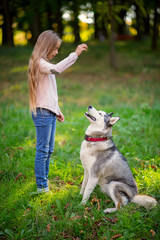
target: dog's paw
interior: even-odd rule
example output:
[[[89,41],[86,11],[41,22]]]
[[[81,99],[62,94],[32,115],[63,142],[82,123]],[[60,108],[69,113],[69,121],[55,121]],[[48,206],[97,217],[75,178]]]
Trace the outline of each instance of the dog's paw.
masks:
[[[115,208],[108,208],[104,210],[104,213],[112,213],[118,210]]]
[[[84,206],[86,205],[86,201],[82,200],[80,204]]]

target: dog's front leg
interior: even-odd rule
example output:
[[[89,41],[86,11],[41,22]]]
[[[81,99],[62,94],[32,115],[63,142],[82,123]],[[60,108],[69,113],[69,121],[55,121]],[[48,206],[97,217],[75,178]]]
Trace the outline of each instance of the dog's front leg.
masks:
[[[85,190],[88,180],[88,172],[86,169],[84,172],[84,176],[81,188],[80,194],[83,194]]]
[[[96,186],[98,182],[98,178],[93,177],[95,178],[89,176],[87,184],[84,192],[83,197],[81,204],[85,205],[87,201],[90,197],[91,194]]]

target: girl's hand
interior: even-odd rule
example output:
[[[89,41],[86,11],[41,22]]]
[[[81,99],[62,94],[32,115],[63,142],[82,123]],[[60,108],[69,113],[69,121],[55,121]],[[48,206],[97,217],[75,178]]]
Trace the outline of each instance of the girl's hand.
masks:
[[[58,116],[57,114],[56,116],[58,121],[60,122],[64,122],[64,118],[65,120],[63,113],[61,111]]]
[[[88,47],[87,45],[83,43],[83,44],[78,45],[76,50],[75,51],[78,56],[80,56],[82,52],[83,51],[87,51]]]

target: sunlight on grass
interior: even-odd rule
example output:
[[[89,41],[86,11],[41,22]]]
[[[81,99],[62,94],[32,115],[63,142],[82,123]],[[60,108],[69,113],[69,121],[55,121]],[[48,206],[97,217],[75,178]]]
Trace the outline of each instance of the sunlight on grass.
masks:
[[[22,72],[26,72],[28,69],[28,65],[24,65],[26,66],[17,67],[13,67],[15,68],[10,69],[10,73],[15,73]]]
[[[26,193],[30,194],[29,193],[35,184],[34,181],[29,180],[25,181],[22,176],[22,180],[21,179],[20,182],[23,181],[22,182],[20,185],[19,181],[16,182],[11,182],[10,184],[10,188],[9,186],[8,191],[7,202],[5,204],[6,209],[7,207],[8,206],[11,210],[21,198],[22,200],[23,198],[23,197]]]
[[[15,84],[13,85],[8,88],[4,90],[4,96],[7,96],[10,92],[17,91],[18,89],[18,91],[22,89],[22,85],[20,84]]]
[[[56,135],[55,138],[55,143],[56,141],[58,145],[62,147],[63,146],[64,146],[66,142],[70,139],[69,136],[68,134],[68,136],[65,134],[61,135],[63,134],[59,135]]]
[[[27,137],[23,140],[25,141],[20,143],[21,148],[27,150],[33,148],[35,148],[36,144],[36,139],[30,139],[30,137]],[[18,149],[18,147],[13,147],[13,149]]]
[[[1,92],[1,101],[4,102],[8,102],[8,104],[10,103],[15,104],[16,108],[17,107],[28,104],[28,85],[26,80],[26,82],[22,81],[17,83],[12,82],[12,79],[11,81],[11,85],[9,82],[6,86]],[[18,102],[17,100],[15,96],[15,94],[18,98]],[[28,108],[29,110],[29,107]]]
[[[137,174],[136,180],[138,187],[141,193],[146,194],[144,193],[151,194],[157,192],[156,195],[159,196],[160,196],[160,190],[158,186],[157,185],[160,181],[160,169],[155,170],[154,171],[152,167],[148,167],[148,169],[145,168],[144,170],[138,171],[138,176]]]

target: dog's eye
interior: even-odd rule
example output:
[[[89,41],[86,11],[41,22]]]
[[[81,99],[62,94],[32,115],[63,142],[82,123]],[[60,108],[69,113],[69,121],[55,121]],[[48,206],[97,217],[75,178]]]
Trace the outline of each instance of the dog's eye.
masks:
[[[99,113],[100,116],[103,116],[101,115],[103,114]]]

